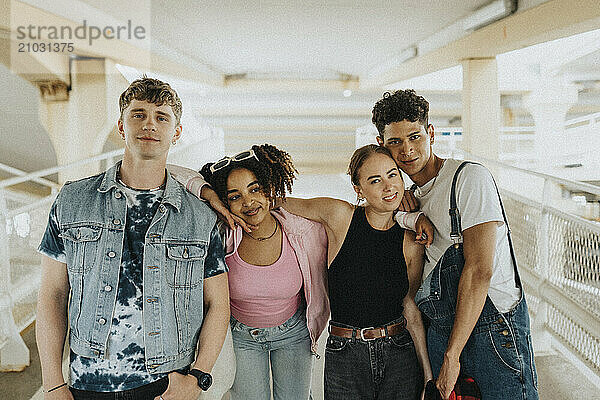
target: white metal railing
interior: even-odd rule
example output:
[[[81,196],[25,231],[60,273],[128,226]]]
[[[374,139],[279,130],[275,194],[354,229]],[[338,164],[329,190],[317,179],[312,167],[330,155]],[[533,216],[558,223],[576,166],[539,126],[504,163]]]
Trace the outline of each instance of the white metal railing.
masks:
[[[34,321],[38,289],[40,280],[39,257],[35,250],[47,222],[49,208],[51,200],[36,204],[32,209],[25,212],[18,212],[26,204],[23,196],[16,196],[5,190],[0,190],[0,226],[0,281],[0,370],[22,370],[29,362],[29,351],[20,336],[20,332]],[[13,249],[20,249],[16,253]]]
[[[9,173],[14,175],[21,176],[27,175],[27,173],[23,171],[17,169],[4,164],[0,163],[0,170],[2,170]],[[32,181],[42,185],[45,186],[56,189],[60,186],[55,182],[46,179],[40,178],[33,178]]]
[[[566,130],[567,129],[573,128],[581,126],[585,126],[592,129],[595,125],[600,124],[600,113],[595,113],[593,114],[585,115],[585,116],[572,119],[566,121],[565,126]]]
[[[499,144],[500,152],[499,159],[506,162],[525,161],[534,161],[533,157],[535,138],[535,127],[504,127],[500,129]],[[463,154],[460,148],[460,144],[462,140],[463,127],[435,127],[435,150],[437,155],[444,156],[456,155],[459,156]],[[356,129],[356,147],[375,142],[377,131],[373,124]]]
[[[504,127],[500,129],[499,144],[500,153],[499,156],[500,161],[511,162],[529,160],[533,160],[532,155],[534,150],[535,136],[535,127]],[[460,144],[462,140],[462,127],[443,127],[441,128],[436,128],[436,153],[443,156],[462,154],[462,150],[460,148]]]
[[[483,159],[469,155],[469,159],[479,160],[492,170],[499,184],[511,229],[514,246],[532,316],[534,331],[540,339],[548,334],[571,350],[581,361],[596,373],[600,375],[600,221],[600,215],[596,216],[597,220],[589,220],[565,211],[565,204],[571,200],[564,194],[570,192],[585,193],[600,198],[600,187],[562,179],[513,167],[504,163]],[[536,193],[517,193],[513,190],[520,187],[514,180],[526,180]],[[546,344],[533,341],[535,345],[542,347]],[[542,187],[541,194],[536,188]]]
[[[535,161],[535,126],[513,126],[500,128],[499,145],[499,160],[508,163],[520,162],[522,166]],[[571,139],[571,143],[575,142],[579,145],[572,145],[565,156],[580,155],[585,152],[595,151],[600,145],[600,112],[565,121],[565,135]],[[436,153],[441,155],[460,154],[460,143],[462,139],[462,127],[440,128],[436,127]],[[583,140],[573,140],[574,136]],[[590,131],[597,133],[590,136]]]
[[[0,181],[0,189],[6,188],[21,183],[29,181],[36,181],[38,178],[65,171],[73,170],[74,168],[100,161],[104,161],[108,164],[111,164],[114,159],[123,155],[124,149],[120,149],[109,152],[71,163],[59,166],[53,167],[30,173],[25,173],[18,176]]]

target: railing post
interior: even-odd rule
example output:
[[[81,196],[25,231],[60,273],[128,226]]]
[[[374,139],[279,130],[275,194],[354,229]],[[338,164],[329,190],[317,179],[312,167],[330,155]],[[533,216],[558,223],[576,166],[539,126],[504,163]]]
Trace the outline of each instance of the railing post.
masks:
[[[13,315],[13,303],[11,295],[10,250],[6,216],[8,212],[3,190],[0,190],[0,335],[6,337],[6,342],[0,345],[0,371],[21,371],[27,367],[30,363],[29,350],[20,335],[20,332],[15,323]]]
[[[110,168],[114,163],[114,158],[112,157],[110,157],[105,160],[105,166],[104,170],[106,170]]]
[[[540,280],[540,284],[536,285],[536,295],[539,300],[539,304],[532,326],[532,340],[535,347],[536,354],[551,354],[555,353],[552,347],[552,336],[547,327],[549,315],[549,305],[544,296],[544,288],[550,277],[549,247],[550,219],[547,207],[550,200],[552,182],[545,178],[541,204],[541,216],[537,239],[538,257]]]

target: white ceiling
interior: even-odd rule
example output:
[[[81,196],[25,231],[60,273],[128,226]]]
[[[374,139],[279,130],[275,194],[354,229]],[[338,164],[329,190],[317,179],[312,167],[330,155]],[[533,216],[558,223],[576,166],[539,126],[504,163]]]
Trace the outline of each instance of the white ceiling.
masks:
[[[151,37],[217,72],[228,74],[254,74],[258,76],[339,79],[339,74],[364,75],[374,66],[469,14],[490,0],[460,0],[386,1],[382,0],[358,1],[343,0],[325,1],[308,0],[298,1],[256,1],[230,0],[215,2],[186,0],[178,1],[144,1],[124,6],[121,0],[96,1],[82,0],[117,19],[123,20],[126,15],[138,16],[151,21]]]
[[[374,67],[392,59],[404,49],[424,40],[470,14],[490,0],[358,1],[341,0],[263,1],[252,2],[237,0],[214,2],[185,0],[177,1],[142,0],[133,2],[118,0],[20,0],[73,21],[87,21],[98,25],[132,20],[135,25],[143,25],[151,36],[154,50],[169,54],[171,60],[220,75],[243,75],[244,79],[229,79],[224,87],[206,86],[202,81],[192,82],[177,76],[158,75],[175,87],[184,101],[184,112],[189,120],[224,128],[225,134],[225,152],[230,153],[240,151],[254,143],[271,142],[289,151],[303,170],[342,172],[354,147],[354,134],[358,127],[370,124],[371,108],[386,88],[359,89],[356,78],[367,75]],[[556,44],[498,57],[500,83],[514,98],[504,98],[503,105],[519,116],[529,118],[520,103],[520,95],[530,88],[535,64],[548,57],[569,62],[567,71],[577,75],[574,79],[600,79],[597,45],[600,33],[588,33],[590,40],[574,38]],[[27,156],[27,147],[14,140],[15,145],[2,145],[0,163],[12,159],[20,168],[31,171],[56,163],[52,148],[37,118],[37,90],[17,76],[5,76],[0,82],[0,88],[15,95],[16,101],[0,101],[0,111],[5,115],[0,125],[0,139],[10,140],[16,127],[26,127],[23,140],[41,145],[41,155],[34,160]],[[431,102],[432,121],[437,124],[457,123],[461,117],[462,70],[458,67],[390,85],[394,88],[414,87]],[[579,112],[592,112],[600,108],[599,91],[592,88]],[[519,0],[519,11],[545,2],[545,0]],[[353,88],[351,97],[341,96],[344,88]],[[130,80],[147,71],[133,70]],[[108,143],[104,150],[112,149],[115,143]]]

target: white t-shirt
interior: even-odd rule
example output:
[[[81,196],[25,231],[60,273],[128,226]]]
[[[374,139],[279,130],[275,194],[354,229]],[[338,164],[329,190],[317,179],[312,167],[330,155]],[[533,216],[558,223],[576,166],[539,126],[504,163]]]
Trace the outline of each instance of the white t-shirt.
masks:
[[[501,312],[506,312],[512,309],[520,297],[520,289],[515,286],[514,271],[508,240],[506,225],[503,221],[503,217],[500,204],[491,173],[482,165],[468,164],[459,173],[456,186],[456,196],[462,231],[479,224],[498,220],[493,270],[488,295],[496,307]],[[450,195],[453,176],[462,160],[446,159],[437,177],[415,190],[415,196],[420,202],[421,209],[429,218],[435,227],[433,244],[425,251],[428,259],[424,267],[423,278],[427,277],[431,272],[448,247],[453,244],[450,237],[451,225],[449,213],[450,203]]]

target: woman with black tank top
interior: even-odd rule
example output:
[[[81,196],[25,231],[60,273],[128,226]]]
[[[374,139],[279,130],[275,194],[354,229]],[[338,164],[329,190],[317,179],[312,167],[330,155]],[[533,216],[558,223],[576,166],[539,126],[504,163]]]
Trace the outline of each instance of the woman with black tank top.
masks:
[[[427,355],[424,329],[419,311],[410,295],[406,263],[422,262],[424,239],[416,240],[414,232],[406,231],[396,224],[393,218],[394,211],[399,207],[404,191],[402,177],[388,150],[381,146],[367,145],[356,150],[350,162],[349,173],[358,198],[368,201],[364,206],[356,206],[341,200],[329,198],[300,199],[288,198],[281,205],[290,212],[322,223],[328,235],[328,282],[331,312],[331,318],[325,356],[325,398],[329,400],[366,399],[415,400],[421,398],[426,382],[433,378]],[[426,225],[428,231],[433,232],[427,217],[418,216],[419,232]]]

